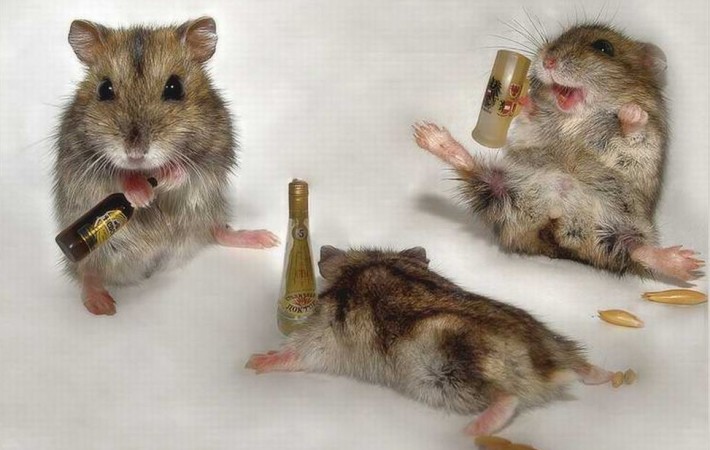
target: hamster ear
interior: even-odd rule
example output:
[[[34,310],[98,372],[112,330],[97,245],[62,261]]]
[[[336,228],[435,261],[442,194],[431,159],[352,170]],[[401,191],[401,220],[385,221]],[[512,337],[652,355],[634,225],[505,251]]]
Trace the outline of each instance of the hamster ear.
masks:
[[[665,53],[657,46],[649,43],[644,44],[644,55],[642,63],[645,67],[649,69],[660,82],[665,82],[665,75],[667,67],[667,61]]]
[[[96,62],[98,54],[103,44],[103,36],[106,30],[103,26],[84,20],[74,20],[71,25],[68,37],[69,43],[80,61],[88,65]]]
[[[187,46],[194,60],[199,63],[203,63],[211,58],[215,51],[217,42],[216,25],[215,21],[210,17],[205,16],[192,21],[185,22],[178,29],[178,33],[180,37],[181,43]]]
[[[319,271],[322,277],[327,280],[331,280],[337,277],[340,272],[340,267],[346,262],[346,252],[331,246],[327,245],[320,248],[320,260],[318,263]]]
[[[427,258],[426,251],[423,247],[418,246],[418,247],[411,248],[400,252],[400,255],[409,258],[415,259],[427,264],[429,263],[429,259]]]

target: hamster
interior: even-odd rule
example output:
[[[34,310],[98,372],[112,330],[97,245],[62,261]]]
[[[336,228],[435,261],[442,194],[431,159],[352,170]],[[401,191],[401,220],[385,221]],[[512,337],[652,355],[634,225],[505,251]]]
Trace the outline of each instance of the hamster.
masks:
[[[552,331],[521,309],[466,291],[429,269],[426,251],[420,247],[397,252],[367,249],[344,251],[325,245],[320,252],[319,270],[327,285],[319,295],[315,311],[302,326],[288,337],[280,350],[251,356],[245,367],[260,373],[275,371],[305,371],[347,376],[391,388],[406,396],[431,406],[462,414],[481,414],[464,430],[471,435],[490,435],[505,425],[518,411],[544,404],[560,396],[572,381],[579,380],[587,384],[601,384],[610,381],[612,374],[587,362],[579,344]]]
[[[160,270],[179,265],[204,246],[215,243],[230,247],[265,248],[278,244],[276,236],[265,230],[235,230],[228,227],[229,211],[226,196],[229,173],[236,169],[235,132],[225,103],[211,84],[204,64],[214,55],[217,41],[216,26],[213,18],[204,17],[176,26],[155,28],[139,26],[126,29],[113,29],[84,20],[76,20],[71,24],[68,40],[78,59],[85,65],[86,75],[62,115],[56,143],[57,158],[54,168],[54,211],[62,229],[111,193],[122,192],[137,209],[127,225],[78,264],[67,263],[67,272],[81,282],[83,303],[92,314],[115,314],[115,301],[104,286],[135,284]],[[152,176],[159,181],[154,190],[146,179]]]
[[[454,167],[463,183],[462,195],[473,211],[492,227],[502,247],[509,251],[574,260],[620,274],[658,275],[684,281],[697,277],[704,262],[695,257],[695,251],[678,247],[658,248],[653,216],[659,195],[668,136],[667,112],[662,91],[666,57],[656,45],[635,41],[606,26],[594,24],[573,26],[554,40],[543,44],[532,63],[529,96],[498,162],[487,162],[471,155],[443,128],[430,123],[416,124],[414,133],[417,144]]]

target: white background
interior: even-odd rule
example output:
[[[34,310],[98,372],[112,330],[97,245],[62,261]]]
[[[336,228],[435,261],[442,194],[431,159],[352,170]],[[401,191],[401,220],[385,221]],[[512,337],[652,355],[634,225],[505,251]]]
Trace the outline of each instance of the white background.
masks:
[[[303,374],[255,375],[241,368],[252,352],[276,348],[281,340],[273,322],[284,248],[263,251],[209,248],[180,271],[162,274],[139,286],[113,290],[119,313],[112,317],[92,317],[79,302],[79,289],[60,274],[50,196],[51,138],[58,115],[83,73],[66,40],[71,19],[83,18],[113,26],[137,23],[176,23],[208,13],[216,19],[219,38],[217,52],[210,64],[216,85],[223,89],[241,129],[241,168],[232,183],[236,227],[272,229],[283,238],[287,221],[287,181],[298,176],[310,182],[313,245],[425,246],[434,268],[467,288],[524,307],[560,331],[588,345],[591,360],[610,369],[635,368],[640,380],[625,388],[574,386],[574,399],[525,413],[500,434],[543,450],[649,449],[701,449],[708,440],[707,307],[682,308],[642,302],[640,293],[672,286],[630,277],[620,278],[571,262],[502,254],[487,230],[452,200],[456,185],[438,161],[416,147],[410,136],[410,123],[426,118],[445,125],[473,151],[488,153],[470,138],[496,47],[508,44],[494,35],[513,36],[499,21],[526,20],[523,4],[554,33],[564,23],[599,14],[638,38],[655,42],[667,52],[673,137],[669,153],[667,178],[657,217],[663,245],[682,244],[708,254],[708,7],[706,1],[585,1],[583,6],[566,1],[275,1],[271,0],[211,3],[180,1],[100,2],[88,0],[43,1],[2,1],[0,197],[2,201],[0,247],[0,450],[264,449],[473,449],[472,442],[460,432],[471,419],[427,408],[387,390],[342,378]],[[626,308],[647,321],[644,330],[615,328],[595,318],[597,309]],[[705,278],[697,286],[706,291]]]

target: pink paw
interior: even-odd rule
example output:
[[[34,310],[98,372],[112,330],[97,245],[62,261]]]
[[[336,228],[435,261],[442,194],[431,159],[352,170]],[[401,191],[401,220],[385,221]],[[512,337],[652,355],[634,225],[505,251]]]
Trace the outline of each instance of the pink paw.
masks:
[[[298,371],[296,353],[291,350],[284,350],[280,351],[271,351],[265,354],[252,354],[245,366],[245,368],[253,370],[258,374],[275,371]]]
[[[413,125],[415,141],[419,147],[431,153],[456,168],[465,169],[471,169],[475,164],[473,159],[466,149],[453,138],[446,128],[441,128],[432,123],[426,122]]]
[[[123,193],[131,204],[139,208],[148,206],[154,200],[154,192],[153,188],[144,176],[137,174],[128,174],[122,177],[121,181]]]
[[[227,226],[224,226],[214,229],[214,236],[218,244],[230,247],[247,248],[262,249],[277,246],[280,242],[277,236],[267,230],[234,230]]]
[[[519,403],[518,398],[511,396],[503,396],[495,401],[470,424],[468,425],[464,431],[467,435],[476,436],[491,435],[502,428],[508,423],[515,413]]]
[[[158,183],[161,189],[168,190],[177,188],[184,184],[188,179],[188,172],[182,164],[172,163],[159,170],[157,175]]]
[[[693,257],[697,254],[694,250],[682,249],[682,246],[676,246],[665,248],[656,248],[648,246],[642,246],[632,252],[631,257],[658,273],[685,281],[689,281],[698,277],[697,271],[704,266],[704,261]]]
[[[628,103],[622,106],[618,114],[618,118],[619,118],[623,135],[626,136],[636,133],[642,130],[648,121],[648,113],[635,103]]]
[[[83,303],[89,312],[95,315],[114,315],[116,312],[115,301],[106,290],[92,290],[84,293],[83,298]]]
[[[604,384],[610,382],[614,373],[590,364],[586,367],[576,370],[581,382],[588,385],[595,385]]]

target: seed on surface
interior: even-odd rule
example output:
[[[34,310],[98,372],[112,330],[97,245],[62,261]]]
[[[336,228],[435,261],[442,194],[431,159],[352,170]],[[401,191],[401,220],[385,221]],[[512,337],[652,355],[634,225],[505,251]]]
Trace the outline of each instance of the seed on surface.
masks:
[[[641,295],[642,297],[650,301],[669,304],[682,305],[695,305],[707,302],[707,295],[701,292],[688,289],[672,289],[663,291],[647,292]]]
[[[630,385],[634,383],[636,381],[637,377],[637,376],[636,372],[631,369],[629,369],[624,372],[623,380],[624,384]]]
[[[614,388],[618,388],[620,386],[624,383],[624,373],[620,371],[617,372],[616,371],[612,377],[611,383]]]
[[[644,326],[643,321],[629,312],[622,310],[606,310],[604,311],[598,311],[599,317],[606,322],[618,325],[627,327],[640,328]]]
[[[494,436],[477,436],[474,442],[480,450],[507,450],[512,443],[508,440],[500,437]]]

